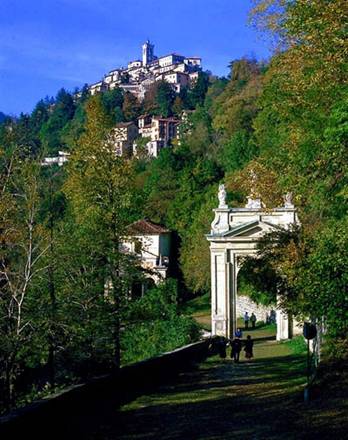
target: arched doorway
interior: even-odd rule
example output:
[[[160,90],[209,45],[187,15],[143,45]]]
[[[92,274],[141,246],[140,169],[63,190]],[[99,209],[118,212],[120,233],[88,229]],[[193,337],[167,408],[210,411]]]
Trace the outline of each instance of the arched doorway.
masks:
[[[260,274],[260,279],[255,279],[254,260],[246,259],[241,265],[237,273],[236,313],[237,321],[239,318],[239,326],[241,326],[241,320],[247,311],[249,317],[253,314],[255,315],[257,327],[262,323],[265,324],[269,324],[274,322],[274,315],[276,308],[277,295],[276,294],[277,290],[275,286],[264,284],[264,274]]]
[[[258,240],[265,234],[270,232],[276,228],[288,228],[293,224],[298,224],[297,210],[292,203],[289,194],[285,199],[284,206],[266,210],[259,199],[253,200],[249,198],[245,208],[229,208],[225,202],[226,193],[223,185],[220,185],[218,197],[220,206],[214,210],[215,216],[211,226],[211,232],[207,235],[207,239],[210,243],[211,265],[211,302],[212,334],[224,336],[230,338],[234,333],[237,323],[237,288],[238,274],[245,256],[255,255]],[[281,310],[277,310],[277,339],[287,339],[289,335],[289,319]]]

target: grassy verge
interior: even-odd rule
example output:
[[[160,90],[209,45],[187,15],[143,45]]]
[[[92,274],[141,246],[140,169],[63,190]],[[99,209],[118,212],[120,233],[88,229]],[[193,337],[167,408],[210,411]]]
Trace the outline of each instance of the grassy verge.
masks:
[[[301,336],[297,336],[290,340],[282,342],[284,343],[290,350],[292,354],[297,355],[301,355],[305,354],[307,349],[305,339]]]

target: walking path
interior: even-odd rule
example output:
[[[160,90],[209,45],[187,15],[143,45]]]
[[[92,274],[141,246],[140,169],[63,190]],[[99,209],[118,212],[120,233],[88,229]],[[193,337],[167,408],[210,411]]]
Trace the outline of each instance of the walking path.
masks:
[[[301,398],[301,391],[305,380],[304,357],[293,355],[287,344],[280,344],[258,331],[252,331],[250,335],[259,340],[255,342],[255,358],[249,362],[243,358],[239,364],[234,364],[229,358],[223,359],[214,357],[201,364],[197,370],[182,374],[172,383],[159,387],[155,392],[140,397],[120,409],[113,419],[104,424],[92,438],[97,439],[141,440],[148,439],[202,439],[206,440],[225,439],[292,439],[307,438],[302,431],[304,425],[298,426],[298,406],[302,405]]]

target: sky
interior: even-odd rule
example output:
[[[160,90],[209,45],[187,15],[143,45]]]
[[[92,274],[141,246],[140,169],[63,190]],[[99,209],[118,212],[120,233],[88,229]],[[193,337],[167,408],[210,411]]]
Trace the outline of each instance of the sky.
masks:
[[[228,74],[228,65],[231,60],[246,56],[266,59],[270,54],[267,44],[248,23],[248,12],[251,6],[251,0],[0,0],[0,111],[16,116],[21,112],[30,112],[39,100],[47,96],[55,96],[58,90],[63,87],[71,91],[86,84],[98,81],[110,70],[127,65],[128,61],[141,58],[141,46],[148,37],[155,45],[156,56],[174,52],[189,56],[201,56],[203,67],[220,76]]]

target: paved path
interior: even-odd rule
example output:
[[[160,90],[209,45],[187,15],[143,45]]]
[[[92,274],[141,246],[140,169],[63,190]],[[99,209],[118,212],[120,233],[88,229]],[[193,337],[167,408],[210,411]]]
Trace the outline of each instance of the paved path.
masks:
[[[209,359],[196,370],[181,375],[172,383],[158,388],[154,393],[139,397],[114,413],[114,418],[107,420],[91,438],[96,439],[142,440],[147,439],[202,439],[206,440],[225,439],[292,439],[307,438],[300,435],[302,427],[297,426],[297,414],[294,408],[298,407],[304,380],[304,358],[291,355],[288,346],[265,338],[255,343],[255,359],[250,362],[243,360],[238,364],[234,364],[229,358],[222,360],[216,357]]]

